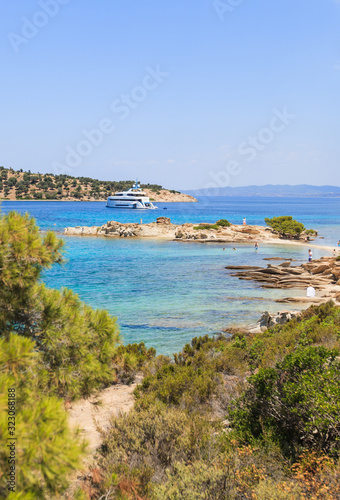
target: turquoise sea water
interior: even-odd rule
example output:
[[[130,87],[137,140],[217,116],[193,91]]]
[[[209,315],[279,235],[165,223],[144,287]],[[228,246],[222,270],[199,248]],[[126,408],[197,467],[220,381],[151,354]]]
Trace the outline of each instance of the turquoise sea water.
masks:
[[[291,215],[302,222],[309,228],[320,229],[325,237],[325,242],[333,245],[335,236],[337,242],[340,236],[339,224],[340,220],[340,198],[285,198],[239,197],[201,197],[197,203],[156,203],[160,210],[150,211],[118,210],[106,208],[105,202],[29,202],[24,201],[12,202],[3,201],[1,205],[3,212],[13,209],[23,212],[27,211],[36,217],[42,229],[51,229],[61,231],[67,226],[84,225],[101,225],[110,220],[116,220],[120,222],[140,222],[141,217],[145,223],[154,221],[159,216],[169,216],[174,224],[180,224],[186,222],[214,222],[221,218],[226,218],[236,224],[241,224],[244,216],[249,224],[265,225],[264,218],[282,215]]]
[[[179,350],[194,336],[218,332],[227,325],[245,322],[255,322],[263,310],[276,311],[286,308],[273,300],[289,295],[301,295],[301,291],[260,289],[251,281],[242,281],[230,276],[230,272],[225,269],[226,265],[246,264],[265,265],[263,258],[273,256],[292,257],[301,262],[306,260],[306,247],[260,246],[259,252],[255,252],[252,245],[238,245],[236,251],[231,250],[233,245],[189,243],[153,240],[113,239],[85,237],[65,237],[67,263],[63,266],[55,266],[43,276],[48,286],[59,288],[66,286],[72,288],[84,301],[93,306],[107,309],[118,319],[124,342],[144,342],[149,346],[154,346],[159,353],[169,354]],[[109,220],[117,220],[123,222],[149,222],[162,215],[170,217],[174,223],[193,222],[213,222],[222,217],[239,224],[245,215],[249,224],[264,224],[264,217],[287,214],[292,215],[307,226],[318,229],[325,239],[316,240],[318,244],[335,244],[340,238],[340,199],[216,198],[201,200],[197,203],[159,204],[159,211],[140,211],[107,209],[103,202],[3,202],[1,206],[2,212],[13,209],[32,214],[42,229],[53,229],[61,232],[64,227],[79,225],[99,225]],[[314,248],[314,257],[329,254],[325,250]]]

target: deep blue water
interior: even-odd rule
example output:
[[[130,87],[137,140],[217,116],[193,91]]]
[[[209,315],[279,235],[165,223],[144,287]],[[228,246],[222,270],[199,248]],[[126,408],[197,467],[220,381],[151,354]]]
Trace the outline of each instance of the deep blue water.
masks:
[[[284,290],[268,290],[258,288],[254,283],[231,277],[225,266],[231,264],[265,264],[264,257],[275,256],[293,257],[300,261],[306,261],[306,247],[262,246],[256,254],[252,245],[238,245],[236,251],[231,250],[232,245],[190,243],[150,240],[114,239],[83,237],[65,237],[67,263],[63,266],[55,266],[44,275],[44,281],[51,287],[60,288],[64,286],[70,287],[86,302],[94,307],[105,308],[118,319],[124,342],[137,342],[144,341],[147,345],[156,347],[159,353],[169,354],[178,350],[194,336],[218,332],[224,327],[231,324],[256,321],[263,310],[277,311],[285,307],[273,300],[295,292]],[[264,225],[264,218],[279,215],[291,215],[310,227],[317,229],[326,239],[318,239],[316,243],[334,245],[340,238],[340,199],[247,198],[243,197],[227,198],[200,199],[198,203],[157,203],[159,211],[140,211],[107,209],[104,202],[2,202],[1,209],[6,212],[13,209],[33,215],[42,229],[51,229],[61,231],[68,226],[83,225],[99,225],[111,220],[123,222],[150,222],[162,215],[170,217],[173,223],[194,222],[213,222],[224,217],[234,223],[240,223],[245,215],[248,223]],[[325,250],[314,248],[314,257],[328,254]]]

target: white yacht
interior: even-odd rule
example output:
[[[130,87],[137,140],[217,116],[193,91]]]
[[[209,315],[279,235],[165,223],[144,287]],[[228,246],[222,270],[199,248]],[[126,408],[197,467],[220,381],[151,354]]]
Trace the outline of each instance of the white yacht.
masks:
[[[133,187],[128,190],[129,191],[118,192],[113,195],[108,197],[106,206],[110,208],[117,208],[140,209],[157,209],[158,207],[154,205],[150,200],[148,196],[144,193],[140,187],[140,182],[136,181]]]

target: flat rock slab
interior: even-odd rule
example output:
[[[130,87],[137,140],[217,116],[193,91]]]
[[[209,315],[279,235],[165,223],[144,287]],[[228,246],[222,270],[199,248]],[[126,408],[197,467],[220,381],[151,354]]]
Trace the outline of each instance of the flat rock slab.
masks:
[[[254,266],[238,265],[240,266],[234,265],[229,265],[231,266],[226,266],[225,269],[234,270],[262,270],[263,268],[259,266]]]
[[[317,297],[287,297],[280,299],[276,300],[277,303],[301,303],[320,304],[324,302],[326,302],[330,300],[329,298]]]

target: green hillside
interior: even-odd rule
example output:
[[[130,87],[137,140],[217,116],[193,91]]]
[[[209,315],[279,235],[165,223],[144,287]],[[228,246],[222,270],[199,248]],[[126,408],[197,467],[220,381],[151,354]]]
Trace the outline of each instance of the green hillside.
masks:
[[[119,181],[103,181],[86,177],[75,177],[65,174],[55,175],[50,173],[44,174],[39,173],[25,172],[21,169],[17,171],[11,168],[7,168],[0,166],[0,199],[14,200],[18,199],[33,200],[64,200],[75,201],[73,200],[85,201],[106,200],[107,197],[116,191],[129,189],[135,182],[131,180]],[[163,187],[156,184],[142,184],[141,187],[157,194]]]

